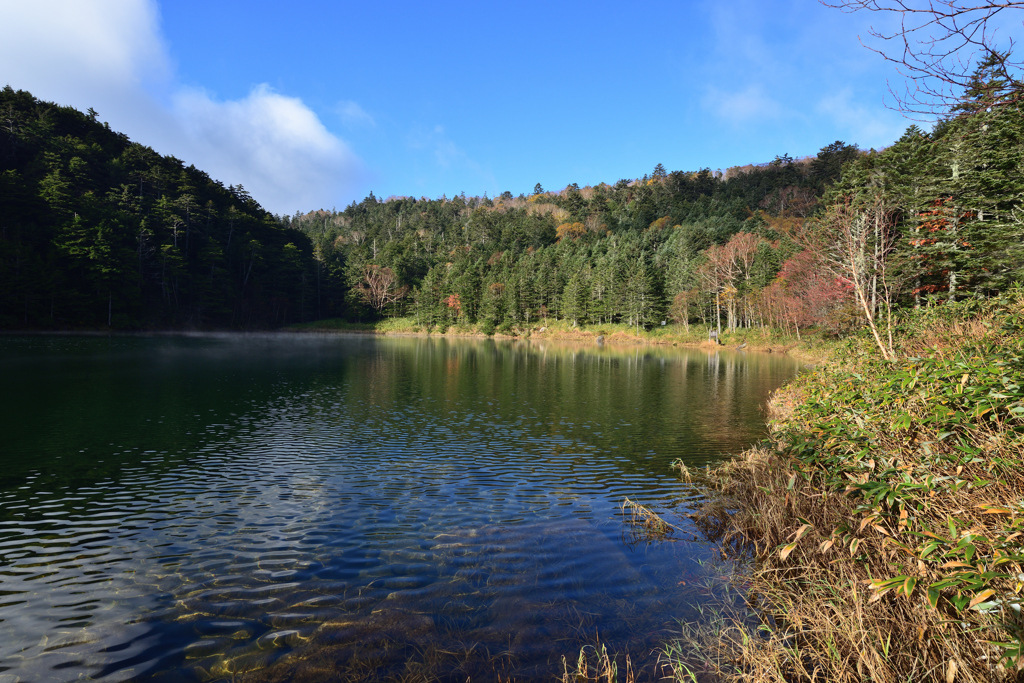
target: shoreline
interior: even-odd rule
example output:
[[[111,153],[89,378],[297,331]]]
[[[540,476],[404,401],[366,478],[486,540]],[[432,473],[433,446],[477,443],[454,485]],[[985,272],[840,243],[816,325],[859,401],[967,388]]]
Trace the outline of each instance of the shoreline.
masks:
[[[383,336],[458,339],[488,339],[506,341],[549,341],[569,343],[590,343],[596,345],[678,347],[711,350],[747,351],[763,353],[778,353],[811,363],[818,363],[824,358],[823,354],[804,351],[806,345],[803,341],[749,342],[721,343],[705,339],[700,341],[670,336],[651,338],[617,331],[610,334],[602,334],[589,330],[558,330],[548,331],[532,330],[525,334],[507,334],[499,332],[488,334],[476,331],[454,331],[436,332],[405,330],[393,330],[326,328],[279,328],[278,332],[293,334],[348,335]]]
[[[706,350],[747,351],[758,353],[779,353],[804,362],[816,364],[822,361],[823,354],[808,353],[803,342],[753,342],[721,343],[705,339],[701,341],[666,337],[652,339],[620,332],[602,335],[586,330],[571,332],[557,330],[551,333],[533,331],[524,335],[497,332],[488,335],[477,331],[453,331],[437,332],[401,330],[318,328],[297,329],[293,327],[256,330],[181,328],[139,330],[65,329],[18,329],[0,330],[0,335],[13,336],[69,336],[92,337],[117,336],[206,336],[229,335],[317,335],[321,336],[344,335],[382,337],[398,337],[509,341],[542,341],[617,346],[640,346],[697,348]]]

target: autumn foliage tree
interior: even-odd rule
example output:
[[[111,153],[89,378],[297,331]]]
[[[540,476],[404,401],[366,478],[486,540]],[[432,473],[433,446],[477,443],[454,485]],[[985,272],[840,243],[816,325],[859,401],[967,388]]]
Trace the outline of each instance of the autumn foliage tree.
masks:
[[[556,236],[559,241],[568,238],[574,241],[587,233],[587,229],[583,222],[573,222],[569,223],[562,223],[556,227]]]

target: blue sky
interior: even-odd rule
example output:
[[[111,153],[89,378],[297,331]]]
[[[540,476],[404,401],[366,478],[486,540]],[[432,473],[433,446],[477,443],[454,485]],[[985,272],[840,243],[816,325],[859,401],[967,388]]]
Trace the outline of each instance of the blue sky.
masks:
[[[91,0],[0,2],[0,80],[49,100],[98,110],[101,118],[138,141],[199,166],[227,184],[243,183],[266,208],[279,213],[343,206],[368,194],[429,196],[531,191],[537,181],[548,189],[642,176],[660,162],[670,170],[694,170],[768,161],[780,154],[806,156],[837,139],[869,148],[885,146],[897,138],[910,122],[884,105],[888,82],[902,83],[894,69],[857,42],[875,17],[841,14],[812,0],[704,2],[700,0],[638,3],[444,3]]]

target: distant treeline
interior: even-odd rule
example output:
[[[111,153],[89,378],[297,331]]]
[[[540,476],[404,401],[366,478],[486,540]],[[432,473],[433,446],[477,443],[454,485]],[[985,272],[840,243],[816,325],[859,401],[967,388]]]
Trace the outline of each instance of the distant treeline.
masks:
[[[997,61],[982,62],[961,102],[928,132],[912,125],[889,149],[864,151],[839,141],[800,161],[781,154],[768,164],[729,169],[727,173],[666,171],[661,164],[643,178],[547,193],[538,183],[531,195],[427,199],[370,197],[339,212],[316,211],[282,220],[311,237],[317,264],[318,315],[363,319],[386,315],[412,315],[423,325],[475,324],[481,330],[525,328],[552,317],[574,323],[647,325],[670,319],[685,325],[697,320],[727,327],[765,325],[794,331],[813,325],[840,334],[867,322],[882,345],[895,307],[997,294],[1024,275],[1024,127],[1019,85],[1000,76]]]
[[[781,323],[779,311],[742,300],[747,293],[764,289],[774,282],[783,264],[801,249],[777,229],[776,216],[804,218],[814,215],[823,192],[839,178],[842,166],[860,154],[855,146],[837,142],[823,148],[817,157],[796,161],[784,154],[767,164],[716,174],[708,170],[667,172],[660,163],[649,176],[583,188],[574,184],[554,193],[537,185],[529,196],[423,198],[395,197],[382,201],[372,195],[340,212],[321,210],[281,220],[311,238],[318,267],[318,316],[368,320],[381,315],[414,315],[422,325],[475,324],[486,330],[522,328],[552,317],[582,323],[625,323],[645,326],[671,317],[681,322],[713,316],[707,277],[708,250],[716,247],[743,261],[734,290],[717,292],[727,324]]]
[[[199,170],[137,144],[96,121],[96,115],[37,101],[26,92],[0,92],[2,196],[0,219],[0,324],[6,326],[222,327],[251,328],[328,318],[368,321],[388,316],[414,316],[422,326],[474,325],[482,331],[524,329],[552,318],[581,324],[649,325],[670,319],[683,324],[698,321],[729,327],[764,325],[796,331],[811,325],[842,333],[901,305],[998,293],[1021,277],[1024,182],[1024,124],[1016,94],[983,65],[976,75],[977,87],[929,133],[913,126],[892,146],[879,153],[836,141],[805,160],[782,155],[766,164],[729,169],[667,172],[661,164],[642,178],[548,192],[538,184],[530,194],[451,198],[369,197],[340,211],[314,211],[289,217],[272,217],[239,187],[224,187]]]

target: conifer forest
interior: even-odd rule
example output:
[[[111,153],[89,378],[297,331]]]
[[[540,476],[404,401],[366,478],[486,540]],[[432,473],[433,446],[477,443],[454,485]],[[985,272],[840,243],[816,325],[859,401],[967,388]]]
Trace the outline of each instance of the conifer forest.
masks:
[[[162,155],[103,124],[98,115],[46,102],[8,86],[0,94],[0,326],[10,329],[265,329],[331,318],[363,323],[402,315],[428,330],[469,323],[482,333],[517,333],[556,319],[572,325],[623,323],[638,329],[670,321],[683,325],[700,322],[726,330],[759,325],[795,333],[812,326],[840,336],[867,321],[884,351],[882,321],[894,307],[996,294],[1021,277],[1024,120],[1013,85],[986,62],[973,75],[975,86],[929,130],[911,124],[895,143],[880,151],[841,141],[829,142],[815,156],[794,159],[784,152],[769,162],[725,169],[667,170],[660,162],[643,178],[612,179],[601,184],[479,196],[366,198],[341,210],[318,208],[291,216],[273,216],[240,186],[226,186],[184,161]]]

